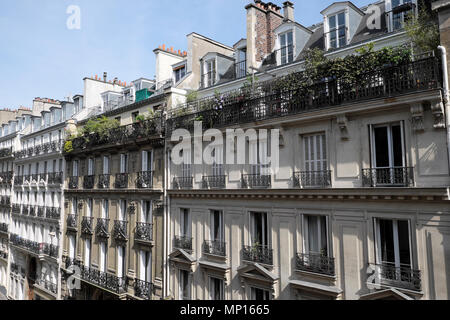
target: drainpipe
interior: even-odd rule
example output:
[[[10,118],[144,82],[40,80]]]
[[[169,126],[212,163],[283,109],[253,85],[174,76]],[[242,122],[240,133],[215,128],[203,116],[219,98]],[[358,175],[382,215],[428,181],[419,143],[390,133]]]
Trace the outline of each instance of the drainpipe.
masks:
[[[443,82],[444,92],[444,109],[446,122],[447,136],[448,163],[449,167],[449,173],[450,171],[450,120],[449,97],[449,81],[448,76],[447,55],[447,51],[445,47],[439,44],[438,48],[441,52],[442,62]]]

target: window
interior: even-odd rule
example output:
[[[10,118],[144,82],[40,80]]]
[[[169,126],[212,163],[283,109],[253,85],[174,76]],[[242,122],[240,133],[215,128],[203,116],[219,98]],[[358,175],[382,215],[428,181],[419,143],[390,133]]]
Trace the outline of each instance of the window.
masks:
[[[267,140],[253,141],[249,141],[249,161],[251,165],[251,175],[270,175],[270,168],[268,158],[268,138]]]
[[[212,210],[211,213],[211,232],[210,236],[212,241],[218,241],[223,242],[224,238],[224,233],[223,216],[223,212],[218,210]]]
[[[93,176],[95,174],[94,171],[94,160],[93,158],[89,158],[88,161],[88,176]]]
[[[203,83],[204,87],[209,87],[214,85],[215,84],[216,76],[216,63],[215,59],[212,59],[205,62],[205,73],[203,76],[204,80]]]
[[[306,215],[304,218],[304,253],[309,254],[324,256],[329,256],[328,232],[327,217],[325,216],[319,216]]]
[[[270,300],[270,292],[267,290],[262,289],[253,287],[251,289],[251,300]]]
[[[190,213],[189,209],[181,209],[180,229],[180,236],[189,238],[191,235],[191,228]]]
[[[180,285],[179,292],[179,299],[182,300],[190,300],[191,298],[190,278],[190,275],[188,271],[184,270],[179,270],[179,287]]]
[[[222,176],[223,174],[223,149],[221,148],[217,148],[213,150],[213,152],[212,157],[213,155],[213,162],[214,160],[212,167],[213,176]]]
[[[132,115],[132,121],[133,123],[137,122],[136,118],[139,116],[139,112],[137,111],[138,112],[133,112]],[[137,91],[139,91],[138,89]]]
[[[110,167],[109,166],[110,160],[108,156],[104,156],[103,159],[103,174],[109,174],[110,170]]]
[[[77,214],[77,210],[78,204],[77,198],[73,198],[72,201],[72,215],[76,215]]]
[[[153,156],[153,152],[151,151],[142,151],[142,171],[145,172],[152,171]]]
[[[72,175],[74,177],[78,177],[78,160],[74,160],[73,162],[73,166],[72,170],[73,168]]]
[[[346,45],[347,43],[346,26],[346,22],[345,11],[336,15],[331,16],[328,18],[329,34],[329,46],[328,44],[329,49],[338,48]]]
[[[303,137],[304,145],[304,153],[305,171],[324,171],[328,169],[327,161],[326,138],[325,134],[320,134],[318,135],[311,135]]]
[[[377,263],[385,266],[399,268],[411,268],[412,264],[411,260],[410,231],[409,221],[405,220],[395,220],[375,219],[376,237],[376,253]]]
[[[268,246],[268,218],[267,213],[263,212],[251,212],[250,217],[251,245]]]
[[[290,31],[279,36],[280,42],[281,63],[282,65],[285,64],[292,62],[294,58],[293,34],[293,33],[294,32]]]
[[[75,258],[76,240],[75,235],[69,235],[69,257],[70,259],[74,259]]]
[[[123,246],[118,246],[117,249],[117,276],[120,278],[125,278],[126,274],[125,257],[125,247]]]
[[[176,69],[174,69],[175,82],[179,82],[186,74],[186,68],[184,64],[183,66],[179,67]]]
[[[403,28],[405,23],[408,19],[411,14],[415,14],[411,6],[411,8],[406,8],[403,10],[397,10],[395,9],[399,9],[400,6],[410,3],[414,3],[413,2],[412,0],[392,0],[392,31],[398,30]]]
[[[87,217],[92,217],[93,201],[92,197],[91,199],[90,197],[87,201],[87,209],[86,213]]]
[[[84,263],[86,267],[90,267],[91,263],[91,239],[87,238],[85,240],[85,246],[84,259]]]
[[[143,201],[142,203],[142,207],[141,214],[142,214],[141,218],[141,222],[146,223],[152,223],[152,201]]]
[[[141,250],[139,255],[140,257],[139,262],[140,266],[139,271],[139,279],[143,281],[150,282],[151,282],[151,252],[147,251]]]
[[[126,154],[121,154],[120,157],[120,173],[127,173],[128,169],[128,155]]]
[[[100,259],[99,270],[102,272],[106,272],[107,260],[107,243],[105,242],[101,242],[100,245]]]
[[[109,217],[109,200],[105,199],[103,202],[102,213],[102,218],[104,219],[108,219]]]
[[[213,300],[224,300],[224,281],[221,279],[210,277],[209,279],[210,295],[210,299]]]

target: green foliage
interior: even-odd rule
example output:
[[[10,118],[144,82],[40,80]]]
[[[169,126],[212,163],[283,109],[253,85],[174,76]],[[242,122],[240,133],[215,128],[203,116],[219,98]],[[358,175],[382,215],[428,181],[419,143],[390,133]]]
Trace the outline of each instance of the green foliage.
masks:
[[[146,120],[146,117],[143,115],[138,115],[138,117],[137,115],[135,119],[136,121],[137,122],[142,122]]]
[[[67,140],[64,145],[64,152],[67,153],[71,153],[73,150],[72,140]]]
[[[100,138],[106,138],[110,131],[110,130],[118,128],[120,126],[120,122],[118,120],[109,118],[104,116],[100,118],[94,119],[90,119],[82,129],[81,132],[84,137],[86,137],[93,134],[98,134]]]
[[[194,102],[196,99],[197,101],[198,96],[198,92],[196,91],[190,91],[186,96],[186,101],[187,103]]]
[[[440,44],[440,38],[439,27],[435,17],[427,8],[422,1],[420,8],[421,8],[417,17],[413,15],[409,17],[405,24],[405,30],[409,37],[415,49],[420,53],[436,50],[438,45]]]

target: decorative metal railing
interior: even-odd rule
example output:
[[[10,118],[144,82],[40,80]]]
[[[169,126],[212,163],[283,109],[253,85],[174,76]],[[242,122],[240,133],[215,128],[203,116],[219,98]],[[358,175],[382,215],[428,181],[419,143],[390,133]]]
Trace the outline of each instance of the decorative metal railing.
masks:
[[[243,249],[243,260],[248,261],[262,263],[268,265],[273,265],[273,250],[268,246],[256,245],[252,245],[254,246],[244,246]]]
[[[37,212],[37,216],[41,218],[45,216],[45,208],[46,210],[45,206],[38,206]]]
[[[1,172],[0,175],[0,183],[10,184],[12,182],[13,178],[13,172],[11,171],[7,171],[9,172]]]
[[[8,224],[4,223],[0,223],[0,232],[2,232],[7,233],[8,231]]]
[[[97,218],[97,222],[96,229],[97,236],[104,237],[109,237],[109,219],[101,218]]]
[[[39,243],[29,240],[25,239],[15,234],[11,234],[10,236],[10,240],[12,244],[18,247],[20,247],[26,250],[38,255],[40,254],[43,247],[43,243]]]
[[[89,176],[84,176],[83,181],[83,188],[86,189],[93,189],[95,184],[95,176],[93,175],[87,175]]]
[[[39,279],[37,282],[40,287],[44,288],[48,291],[56,295],[58,290],[58,285],[52,282],[44,279]]]
[[[12,147],[8,148],[6,148],[0,149],[0,158],[2,158],[11,157],[12,155]]]
[[[72,266],[76,266],[79,267],[81,272],[79,276],[83,280],[103,288],[111,291],[117,294],[125,293],[127,290],[127,280],[125,277],[123,278],[92,268],[83,265],[78,260],[66,258],[66,269],[68,269]]]
[[[128,187],[128,177],[129,177],[128,173],[117,173],[115,176],[115,181],[114,185],[116,189],[123,189]]]
[[[237,79],[243,78],[247,76],[247,61],[245,60],[243,61],[241,61],[234,64],[234,78]]]
[[[85,215],[82,219],[81,226],[81,232],[84,234],[92,235],[94,230],[93,228],[93,224],[94,218],[92,217],[86,217]]]
[[[153,188],[153,176],[154,172],[152,171],[142,171],[144,172],[139,172],[137,178],[136,183],[136,187],[139,188],[146,188],[150,189]]]
[[[32,174],[31,177],[31,181],[34,181],[32,182],[38,183],[39,181],[39,174]]]
[[[35,217],[37,212],[36,208],[34,207],[36,206],[30,206],[29,209],[29,216]]]
[[[141,241],[149,242],[153,241],[153,224],[149,223],[136,222],[136,226],[135,235],[135,239]]]
[[[152,283],[137,279],[136,278],[134,284],[135,296],[136,296],[140,298],[150,300],[152,299],[153,285]]]
[[[308,171],[294,172],[293,183],[294,181],[294,188],[322,188],[331,187],[331,171],[327,170],[321,171]]]
[[[374,272],[373,283],[387,286],[408,289],[416,291],[421,291],[421,271],[412,269],[408,266],[397,267],[391,264],[385,263],[387,264],[371,264],[371,268],[373,268]]]
[[[10,207],[11,203],[11,197],[9,196],[1,196],[0,199],[0,206],[9,207]]]
[[[69,186],[68,184],[69,189],[78,189],[79,177],[77,176],[71,176],[69,179]]]
[[[22,215],[26,215],[25,216],[29,215],[30,209],[31,208],[27,205],[23,205],[22,210]]]
[[[226,255],[226,243],[222,241],[214,240],[216,241],[207,241],[205,240],[202,247],[204,253],[212,255],[221,256],[225,257]]]
[[[251,174],[242,174],[241,181],[241,188],[270,188],[271,186],[271,175]]]
[[[13,204],[12,207],[12,213],[16,214],[20,214],[21,212],[21,205],[19,204]]]
[[[51,257],[56,258],[58,257],[59,247],[51,244],[43,244],[42,248],[42,252],[47,255]]]
[[[175,189],[192,189],[193,185],[193,177],[174,177],[173,180],[172,188]]]
[[[414,168],[410,167],[394,167],[392,168],[382,168],[362,169],[362,181],[363,187],[384,187],[388,186],[409,187],[414,187]]]
[[[359,101],[374,99],[393,97],[403,94],[441,88],[440,61],[436,58],[432,57],[406,64],[388,67],[358,75],[354,79],[330,77],[326,78],[321,82],[308,86],[303,86],[305,77],[302,72],[290,75],[288,79],[292,80],[299,85],[280,86],[280,78],[255,84],[254,90],[242,89],[225,94],[223,98],[209,97],[185,104],[170,111],[167,123],[167,131],[171,132],[179,127],[193,131],[194,119],[202,119],[203,129],[217,128],[299,114]]]
[[[126,221],[115,220],[114,223],[113,233],[113,237],[117,240],[124,240],[128,239],[128,229],[127,231],[128,222]]]
[[[101,174],[100,176],[99,174],[98,184],[98,188],[101,189],[109,189],[110,187],[110,174]]]
[[[61,216],[61,208],[55,207],[48,207],[46,211],[46,216],[48,219],[59,220]]]
[[[297,270],[305,271],[322,274],[333,276],[335,275],[335,259],[319,253],[297,253],[296,262],[296,266]]]
[[[24,180],[24,177],[22,176],[15,176],[14,179],[14,184],[17,185],[22,185]]]
[[[63,182],[63,172],[58,172],[56,173],[49,173],[48,176],[48,181],[47,179],[48,184],[62,184]]]
[[[190,251],[192,251],[192,237],[180,236],[175,236],[174,241],[174,248],[182,249]]]
[[[226,185],[226,176],[224,175],[216,175],[214,176],[203,176],[202,179],[202,188],[205,189],[225,189]]]
[[[67,228],[69,229],[76,230],[77,228],[78,216],[75,214],[69,214],[67,217]]]

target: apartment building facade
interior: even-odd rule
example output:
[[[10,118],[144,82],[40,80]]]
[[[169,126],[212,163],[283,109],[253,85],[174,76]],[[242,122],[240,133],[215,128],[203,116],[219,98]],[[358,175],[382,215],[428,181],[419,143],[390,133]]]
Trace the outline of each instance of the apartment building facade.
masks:
[[[260,1],[247,6],[247,37],[236,44],[234,53],[225,58],[220,54],[209,53],[202,61],[208,73],[198,94],[202,98],[169,111],[167,127],[168,159],[180,151],[170,139],[176,129],[193,130],[193,121],[201,121],[204,129],[221,129],[208,134],[216,141],[230,129],[252,130],[241,143],[234,139],[216,148],[207,147],[213,139],[203,137],[197,132],[182,150],[183,163],[170,163],[168,194],[169,225],[167,230],[168,248],[166,295],[178,299],[448,299],[448,234],[449,226],[448,209],[449,163],[447,152],[444,88],[440,58],[432,54],[414,57],[402,66],[385,66],[383,70],[367,74],[345,90],[342,79],[330,78],[309,87],[306,95],[297,89],[276,90],[274,84],[285,76],[300,77],[304,64],[303,53],[308,49],[324,49],[326,58],[345,57],[371,42],[376,50],[386,46],[397,47],[409,42],[403,27],[407,13],[418,13],[416,1],[385,1],[374,4],[381,12],[381,28],[369,33],[368,20],[372,7],[358,8],[350,2],[337,2],[322,11],[324,22],[307,28],[294,21],[294,4],[285,1],[283,16],[278,6]],[[275,148],[279,148],[279,171],[271,169],[265,161]],[[279,141],[259,140],[262,129],[280,131]],[[196,156],[203,153],[212,155],[212,164],[193,164]],[[245,164],[235,164],[241,150],[245,151]],[[248,89],[249,81],[253,94],[245,95],[241,87]],[[225,162],[230,154],[233,164]],[[252,83],[247,77],[261,80]],[[249,165],[251,157],[258,161]],[[201,150],[195,149],[195,143],[201,146]]]

